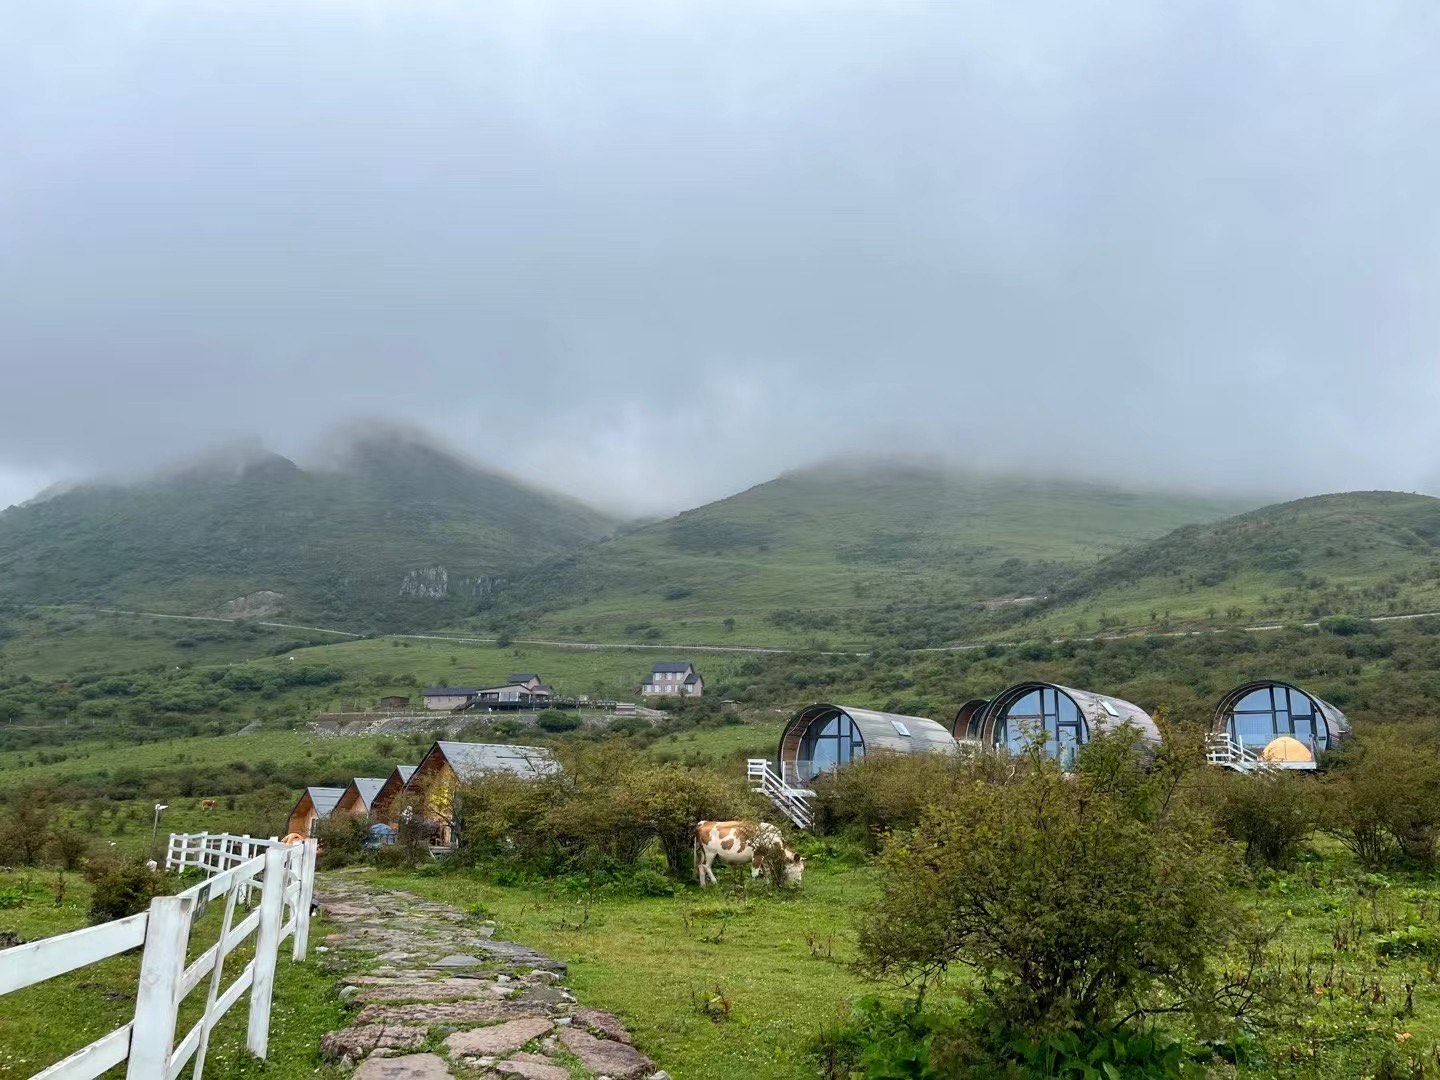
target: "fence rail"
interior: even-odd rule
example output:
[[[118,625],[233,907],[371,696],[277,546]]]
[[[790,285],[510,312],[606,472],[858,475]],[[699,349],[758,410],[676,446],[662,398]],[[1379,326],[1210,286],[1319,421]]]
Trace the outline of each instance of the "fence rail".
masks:
[[[37,1074],[32,1080],[91,1080],[127,1061],[127,1080],[173,1080],[194,1060],[193,1078],[201,1079],[211,1031],[225,1013],[249,991],[247,1046],[257,1057],[266,1057],[274,978],[280,945],[291,938],[293,960],[306,958],[316,853],[315,840],[292,845],[246,836],[202,833],[170,836],[165,867],[172,870],[200,869],[208,878],[176,895],[154,898],[147,912],[0,951],[0,995],[19,990],[143,946],[133,1019]],[[193,922],[220,896],[226,903],[217,939],[186,965]],[[201,1018],[176,1042],[180,1003],[209,976]],[[222,984],[226,957],[254,936],[254,955],[228,986]],[[237,907],[250,909],[237,921]]]

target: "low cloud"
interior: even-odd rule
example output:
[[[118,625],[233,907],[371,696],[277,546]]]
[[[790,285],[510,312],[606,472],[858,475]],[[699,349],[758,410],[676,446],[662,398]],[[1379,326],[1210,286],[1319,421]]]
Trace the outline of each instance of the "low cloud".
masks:
[[[1432,6],[1319,3],[1300,10],[1228,0],[1174,3],[774,4],[339,2],[53,2],[18,10],[0,47],[0,358],[0,504],[62,477],[140,470],[248,435],[298,457],[347,417],[376,416],[426,427],[478,459],[608,505],[653,514],[701,503],[832,453],[942,451],[978,468],[1070,473],[1141,484],[1301,493],[1359,487],[1440,488],[1433,404],[1440,395],[1440,327],[1431,310],[1440,283],[1438,14]]]

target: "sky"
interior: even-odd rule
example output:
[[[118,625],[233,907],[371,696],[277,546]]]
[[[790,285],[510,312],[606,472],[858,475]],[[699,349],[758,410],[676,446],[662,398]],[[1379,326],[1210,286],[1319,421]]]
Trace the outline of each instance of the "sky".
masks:
[[[338,425],[370,419],[421,425],[476,459],[616,510],[659,514],[698,504],[831,454],[939,452],[978,469],[1085,475],[1133,485],[1300,494],[1356,488],[1440,489],[1440,12],[1435,2],[1195,0],[722,0],[49,0],[8,10],[0,38],[0,507],[62,479],[138,473],[248,437],[301,460]]]

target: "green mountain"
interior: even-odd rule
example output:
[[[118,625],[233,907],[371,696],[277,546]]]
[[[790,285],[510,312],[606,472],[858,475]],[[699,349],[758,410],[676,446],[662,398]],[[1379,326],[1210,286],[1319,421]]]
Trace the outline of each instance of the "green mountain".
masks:
[[[599,641],[773,644],[822,642],[835,647],[866,646],[878,640],[930,645],[972,632],[1008,601],[1050,593],[1101,557],[1159,536],[1185,523],[1211,521],[1255,504],[1238,500],[1128,491],[1100,484],[975,475],[929,465],[833,463],[788,474],[731,497],[587,548],[541,568],[501,596],[494,625],[512,632]]]
[[[256,452],[214,459],[139,483],[83,485],[0,513],[0,599],[24,603],[88,603],[178,613],[284,618],[364,630],[441,625],[475,609],[507,578],[610,533],[614,523],[594,510],[482,469],[422,442],[389,434],[355,440],[344,447],[331,468],[303,468],[275,454]]]
[[[1160,539],[1114,554],[1066,584],[1047,603],[1026,614],[1026,628],[1051,633],[1311,621],[1334,614],[1370,616],[1440,610],[1440,499],[1414,494],[1374,491],[1317,496],[1270,506],[1216,522],[1180,528]]]

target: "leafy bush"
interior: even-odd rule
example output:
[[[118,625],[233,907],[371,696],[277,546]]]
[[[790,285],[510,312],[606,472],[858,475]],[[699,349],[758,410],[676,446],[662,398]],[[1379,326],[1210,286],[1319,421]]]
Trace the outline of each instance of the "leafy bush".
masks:
[[[1440,762],[1433,748],[1393,730],[1375,733],[1357,741],[1336,756],[1335,767],[1326,779],[1322,803],[1324,828],[1348,846],[1364,866],[1374,870],[1390,864],[1398,854],[1429,864],[1435,860],[1437,835],[1440,831]]]
[[[944,803],[926,809],[917,828],[894,838],[881,856],[882,893],[865,914],[859,933],[860,967],[865,974],[924,986],[958,963],[980,974],[979,998],[992,1013],[1031,1033],[1111,1027],[1122,1017],[1142,1018],[1162,991],[1181,1003],[1195,1002],[1215,980],[1207,954],[1235,917],[1225,890],[1227,855],[1204,818],[1181,801],[1154,797],[1167,778],[1144,772],[1138,760],[1131,773],[1100,782],[1082,772],[1068,778],[1049,757],[1035,752],[1011,784],[976,782],[956,785]]]
[[[1280,868],[1290,865],[1301,843],[1317,824],[1318,808],[1312,779],[1288,772],[1248,775],[1226,772],[1212,777],[1216,789],[1215,821],[1231,839],[1244,844],[1246,862]]]
[[[348,865],[358,861],[364,856],[369,835],[370,822],[363,816],[346,814],[316,822],[313,834],[318,841],[318,852],[317,867],[327,869]]]
[[[817,831],[823,834],[851,831],[872,851],[878,849],[884,831],[911,829],[918,825],[926,806],[945,803],[960,785],[973,782],[977,776],[1000,767],[1000,759],[988,754],[970,761],[949,755],[870,753],[841,769],[825,774],[813,783]]]
[[[539,716],[537,720],[537,726],[542,730],[553,733],[561,733],[575,730],[579,727],[581,722],[577,716],[559,712],[551,712],[547,711]]]
[[[1207,1050],[1191,1051],[1182,1043],[1159,1032],[1141,1030],[1132,1025],[1082,1031],[1067,1030],[1036,1038],[988,1017],[983,1009],[971,1014],[943,1012],[913,1001],[891,1006],[872,996],[859,1000],[846,1024],[822,1030],[809,1052],[824,1080],[849,1080],[853,1077],[926,1080],[945,1080],[956,1077],[994,1078],[1023,1076],[1085,1080],[1166,1080],[1207,1075],[1201,1062],[1214,1056]]]
[[[71,829],[56,829],[51,832],[49,839],[49,850],[52,858],[63,870],[73,870],[78,868],[83,862],[90,849],[91,843],[89,836],[79,830]]]
[[[50,812],[47,808],[35,801],[34,795],[21,794],[7,809],[5,816],[0,821],[0,864],[16,866],[35,866],[41,862],[49,839]]]
[[[564,769],[541,779],[525,779],[506,773],[489,773],[461,787],[457,795],[460,861],[494,861],[548,875],[595,870],[607,866],[634,867],[651,844],[658,844],[672,878],[689,880],[693,874],[693,826],[699,820],[742,816],[754,806],[754,798],[738,777],[636,755],[621,746],[570,747],[561,752]]]
[[[93,860],[87,865],[86,876],[93,886],[89,916],[94,924],[129,916],[145,911],[156,896],[169,895],[174,891],[174,879],[158,869],[152,869],[139,858],[124,859],[108,856]]]
[[[1378,955],[1391,958],[1407,956],[1440,957],[1440,933],[1426,926],[1408,925],[1381,935],[1374,948]]]

